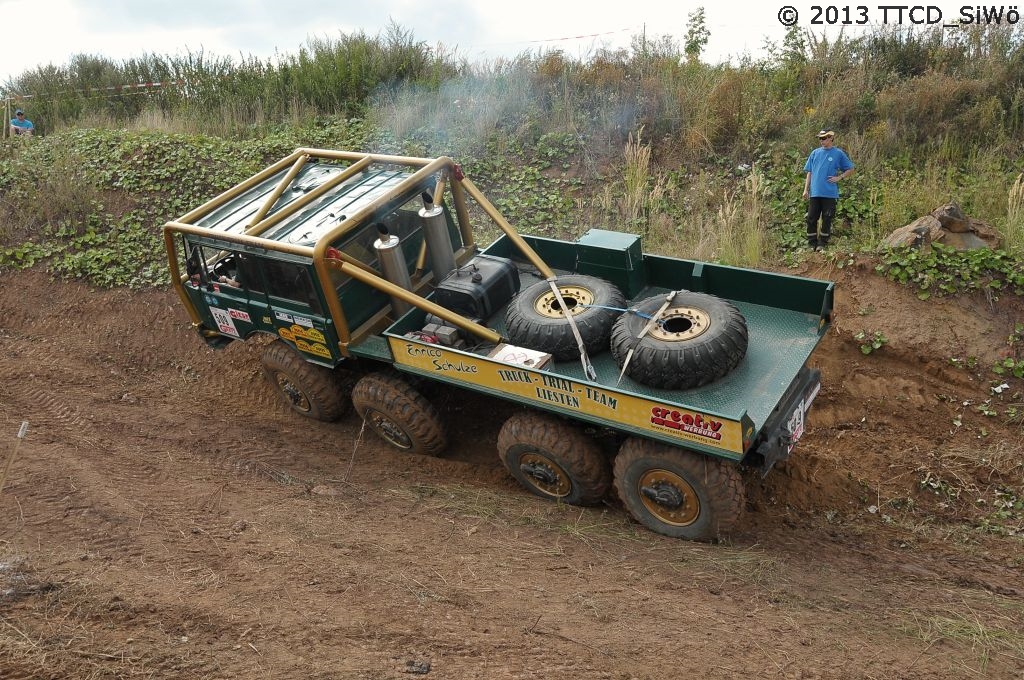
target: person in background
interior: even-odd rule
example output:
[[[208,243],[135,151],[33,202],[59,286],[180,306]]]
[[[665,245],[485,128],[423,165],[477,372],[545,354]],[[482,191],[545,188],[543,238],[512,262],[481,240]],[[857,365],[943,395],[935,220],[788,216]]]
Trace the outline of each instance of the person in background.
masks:
[[[32,136],[34,127],[32,122],[27,119],[23,110],[17,109],[15,112],[15,117],[10,120],[10,126],[11,136],[20,135]]]
[[[838,183],[853,174],[855,166],[843,150],[833,146],[835,134],[833,130],[826,128],[817,134],[821,146],[812,151],[805,164],[805,182],[803,197],[810,200],[806,220],[808,244],[811,249],[820,251],[827,248],[839,195]],[[819,217],[821,221],[820,231],[818,225]]]

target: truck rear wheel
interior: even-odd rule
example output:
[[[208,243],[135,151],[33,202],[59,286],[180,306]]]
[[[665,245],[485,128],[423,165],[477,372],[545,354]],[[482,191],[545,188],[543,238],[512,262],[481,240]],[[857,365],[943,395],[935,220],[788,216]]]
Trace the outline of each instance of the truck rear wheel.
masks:
[[[749,338],[746,320],[736,307],[724,299],[707,294],[683,291],[676,294],[672,303],[642,338],[637,339],[653,315],[657,313],[665,299],[664,295],[646,298],[631,309],[637,312],[621,315],[612,330],[610,350],[621,368],[632,348],[633,353],[625,373],[641,384],[664,389],[689,389],[710,383],[723,377],[739,365],[746,353]]]
[[[379,436],[395,448],[415,454],[434,456],[441,454],[447,446],[447,439],[441,418],[431,403],[408,383],[399,377],[382,373],[372,373],[361,378],[354,387],[352,397],[355,408],[366,424]]]
[[[629,438],[621,446],[614,465],[615,486],[619,496],[633,517],[654,532],[673,537],[702,541],[714,540],[726,533],[737,523],[743,511],[745,495],[741,477],[735,466],[720,460],[658,442],[637,438]]]
[[[509,338],[513,344],[549,353],[557,360],[572,360],[580,356],[577,342],[567,319],[548,282],[542,281],[529,287],[514,297],[505,315]],[[608,281],[587,275],[564,275],[557,278],[555,284],[576,324],[588,352],[597,353],[606,349],[613,324],[627,303],[621,291]]]
[[[513,477],[529,490],[541,497],[574,505],[591,505],[600,502],[611,485],[610,466],[597,445],[577,427],[554,417],[532,412],[515,414],[505,422],[498,436],[498,451],[502,461]]]
[[[263,351],[262,362],[265,375],[275,390],[292,410],[305,416],[318,420],[330,422],[338,419],[350,411],[351,403],[343,393],[341,382],[335,372],[330,369],[308,362],[285,342],[281,340],[275,340]]]

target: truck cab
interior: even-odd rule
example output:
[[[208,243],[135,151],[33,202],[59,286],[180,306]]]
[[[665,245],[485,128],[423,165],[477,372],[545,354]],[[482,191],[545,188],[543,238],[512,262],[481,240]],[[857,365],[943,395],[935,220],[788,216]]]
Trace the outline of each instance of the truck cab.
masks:
[[[287,340],[310,361],[332,368],[346,358],[345,348],[353,336],[364,337],[378,327],[391,307],[386,293],[341,271],[315,267],[313,257],[318,241],[368,273],[379,272],[380,264],[375,245],[382,227],[398,241],[414,292],[424,292],[432,279],[429,261],[419,257],[425,248],[421,212],[424,192],[435,188],[434,181],[407,183],[410,173],[403,169],[385,168],[353,173],[344,162],[303,152],[288,169],[280,168],[239,191],[230,192],[190,227],[170,231],[175,260],[186,264],[179,293],[183,294],[197,330],[208,343],[217,347],[264,332]],[[451,241],[461,260],[473,249],[465,247],[455,217],[445,205],[440,209]],[[332,193],[308,199],[311,191],[335,183]]]

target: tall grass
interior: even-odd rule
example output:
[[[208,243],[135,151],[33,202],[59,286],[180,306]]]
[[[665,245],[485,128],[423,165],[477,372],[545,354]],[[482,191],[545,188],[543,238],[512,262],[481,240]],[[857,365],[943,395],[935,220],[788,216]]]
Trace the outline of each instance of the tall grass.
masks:
[[[1018,174],[1016,179],[1009,191],[1007,215],[1001,232],[1006,250],[1017,255],[1024,255],[1024,174]]]
[[[1010,190],[1024,151],[1024,26],[992,26],[953,31],[880,28],[861,37],[792,35],[766,58],[712,66],[689,59],[673,36],[637,36],[628,49],[598,50],[577,59],[555,49],[473,64],[441,46],[430,47],[395,23],[376,36],[359,31],[314,39],[269,61],[251,57],[229,59],[200,51],[176,57],[147,54],[120,62],[96,55],[78,55],[64,65],[34,68],[0,87],[6,96],[33,95],[22,100],[43,134],[78,125],[207,134],[232,138],[260,138],[289,129],[315,130],[360,119],[385,132],[383,144],[411,154],[447,154],[473,161],[486,155],[524,158],[548,135],[571,135],[586,145],[574,155],[572,173],[599,186],[590,195],[572,189],[587,216],[610,219],[615,227],[637,230],[681,255],[754,265],[767,246],[766,223],[776,232],[797,226],[804,206],[790,174],[798,172],[814,131],[832,126],[859,169],[840,203],[841,216],[855,227],[842,233],[873,240],[954,199],[971,215],[1002,226],[1007,244],[1020,248],[1020,214]],[[158,89],[137,91],[106,89],[154,80],[166,84]],[[547,178],[558,172],[558,159],[548,157]],[[763,174],[734,172],[740,165],[758,166]]]
[[[736,189],[723,191],[721,201],[714,212],[703,215],[699,221],[701,233],[702,257],[725,264],[737,266],[755,266],[760,264],[766,248],[764,189],[764,178],[757,169],[753,169]]]
[[[649,187],[651,150],[649,145],[642,144],[641,139],[643,128],[641,127],[637,132],[635,137],[631,135],[625,147],[623,212],[627,221],[634,223],[639,222],[647,213],[651,202]]]
[[[0,92],[29,109],[41,132],[51,132],[86,121],[106,120],[123,126],[144,117],[176,130],[188,131],[194,127],[210,133],[243,136],[253,129],[281,123],[307,122],[320,115],[356,115],[364,113],[372,95],[399,87],[402,83],[417,83],[437,87],[442,82],[458,75],[466,66],[457,55],[427,46],[397,24],[392,24],[379,36],[370,36],[362,32],[310,39],[293,54],[283,54],[274,62],[246,56],[237,61],[199,51],[173,57],[149,54],[119,62],[97,55],[77,55],[62,67],[45,66],[30,70],[0,87]],[[135,88],[140,83],[160,83],[160,87]]]
[[[668,183],[664,177],[654,179],[649,210],[645,224],[648,248],[659,253],[738,266],[755,266],[761,263],[768,248],[766,188],[764,175],[755,167],[735,187],[722,189],[713,177],[701,171],[686,190]],[[673,211],[667,208],[678,204],[681,208]]]
[[[720,220],[722,231],[719,260],[724,263],[740,266],[755,266],[760,264],[766,248],[765,210],[764,197],[764,178],[755,166],[743,181],[742,190],[738,197],[734,194],[729,201],[731,211],[730,220]]]
[[[768,139],[799,144],[821,125],[869,135],[889,153],[932,151],[954,139],[960,149],[1013,142],[1024,121],[1024,27],[995,26],[955,32],[879,29],[861,38],[808,36],[807,40],[791,42],[764,60],[713,66],[688,59],[674,36],[637,36],[629,49],[599,50],[576,60],[554,49],[488,64],[472,64],[442,46],[431,47],[416,39],[411,31],[393,23],[380,34],[352,33],[312,38],[292,52],[267,61],[254,57],[231,59],[199,51],[173,57],[147,54],[120,62],[96,55],[76,55],[65,65],[34,68],[0,86],[4,97],[33,96],[23,101],[44,133],[87,120],[107,120],[123,126],[141,119],[184,131],[204,120],[219,133],[244,136],[280,123],[308,122],[325,115],[363,116],[379,102],[396,104],[394,112],[407,111],[410,95],[423,107],[434,93],[438,100],[427,118],[445,117],[451,102],[473,99],[454,95],[451,88],[483,91],[498,111],[528,112],[542,127],[585,135],[603,154],[617,149],[642,125],[660,154],[689,163],[702,162],[715,155],[750,156]],[[112,88],[156,80],[167,85],[155,90],[118,90]],[[393,117],[397,130],[415,129],[417,118]],[[484,115],[484,128],[501,116]]]

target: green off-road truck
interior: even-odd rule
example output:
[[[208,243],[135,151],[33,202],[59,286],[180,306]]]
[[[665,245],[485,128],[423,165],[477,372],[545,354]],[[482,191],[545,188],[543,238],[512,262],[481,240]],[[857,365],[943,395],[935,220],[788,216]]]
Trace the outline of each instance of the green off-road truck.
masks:
[[[353,406],[369,427],[392,446],[418,454],[443,455],[449,430],[431,401],[416,388],[440,381],[522,405],[500,428],[497,452],[512,476],[537,495],[571,504],[596,504],[614,490],[632,516],[652,530],[670,536],[707,541],[729,530],[742,515],[744,496],[740,465],[766,472],[788,456],[804,431],[805,416],[820,387],[820,374],[805,364],[831,322],[833,283],[646,254],[637,235],[594,229],[572,242],[520,235],[450,158],[423,159],[303,148],[163,228],[173,284],[199,333],[213,348],[262,334],[272,336],[261,361],[270,383],[299,414],[326,421],[343,417]],[[482,249],[473,239],[473,220],[490,220],[504,235]]]

